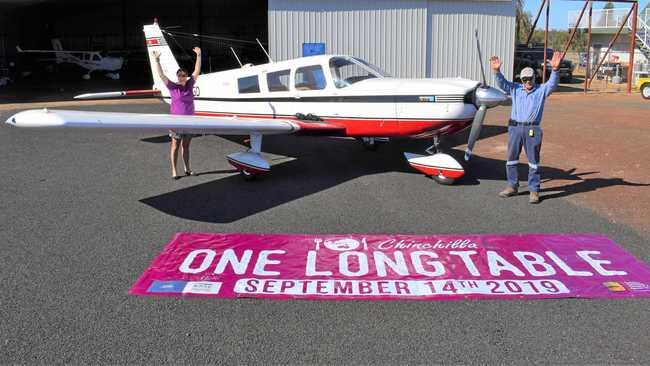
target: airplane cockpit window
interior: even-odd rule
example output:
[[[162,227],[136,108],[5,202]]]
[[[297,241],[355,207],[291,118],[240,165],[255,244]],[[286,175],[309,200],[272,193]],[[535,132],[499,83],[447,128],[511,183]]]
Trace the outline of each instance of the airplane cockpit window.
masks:
[[[314,66],[301,67],[296,70],[295,81],[295,88],[298,90],[318,90],[325,89],[326,85],[326,81],[322,67],[319,65],[312,65]]]
[[[267,74],[267,83],[269,92],[289,91],[290,74],[290,70],[281,70],[283,71],[271,72]]]
[[[337,88],[343,88],[363,80],[374,78],[382,78],[390,76],[377,67],[364,61],[363,60],[351,57],[332,57],[329,62],[331,74]]]
[[[240,78],[238,80],[238,88],[240,94],[249,93],[258,93],[260,92],[258,76],[256,75]]]

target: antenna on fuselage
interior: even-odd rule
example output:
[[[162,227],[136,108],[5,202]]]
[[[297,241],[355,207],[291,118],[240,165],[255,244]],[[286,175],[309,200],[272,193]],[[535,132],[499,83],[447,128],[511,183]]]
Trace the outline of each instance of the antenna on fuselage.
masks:
[[[243,67],[243,65],[240,60],[238,56],[233,48],[234,47],[230,47],[230,51],[231,50],[233,54],[240,66],[241,67]]]
[[[269,61],[269,63],[273,63],[273,61],[270,56],[268,52],[266,50],[262,44],[257,37],[256,40],[259,45],[260,46],[267,57]]]

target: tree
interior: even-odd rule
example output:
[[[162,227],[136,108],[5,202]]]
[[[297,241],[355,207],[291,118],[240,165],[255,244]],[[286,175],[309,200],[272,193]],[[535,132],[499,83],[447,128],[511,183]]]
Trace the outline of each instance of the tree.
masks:
[[[532,15],[524,10],[524,0],[516,0],[515,4],[516,6],[516,43],[519,44],[526,42],[528,34],[532,28]]]

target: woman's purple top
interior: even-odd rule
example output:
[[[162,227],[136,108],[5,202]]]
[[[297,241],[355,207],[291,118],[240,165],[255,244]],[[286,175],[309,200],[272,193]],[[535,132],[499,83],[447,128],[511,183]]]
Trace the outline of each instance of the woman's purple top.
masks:
[[[195,81],[191,76],[184,86],[170,81],[167,82],[166,85],[170,92],[171,96],[171,104],[170,113],[173,115],[194,115],[194,101],[193,88]]]

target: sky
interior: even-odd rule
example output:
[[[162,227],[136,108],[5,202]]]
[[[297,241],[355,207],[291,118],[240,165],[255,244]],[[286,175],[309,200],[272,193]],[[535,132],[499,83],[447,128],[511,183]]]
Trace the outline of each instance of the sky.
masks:
[[[551,8],[549,24],[549,29],[567,30],[568,16],[569,11],[575,10],[580,11],[584,5],[584,1],[560,0],[551,0]],[[542,0],[525,0],[525,10],[532,14],[533,20],[536,15]],[[538,23],[537,29],[543,29],[545,26],[545,17],[543,12]],[[639,0],[639,11],[647,5],[650,0]],[[594,2],[594,9],[601,9],[607,2]],[[615,3],[615,7],[625,8],[629,9],[630,5],[623,3]]]

